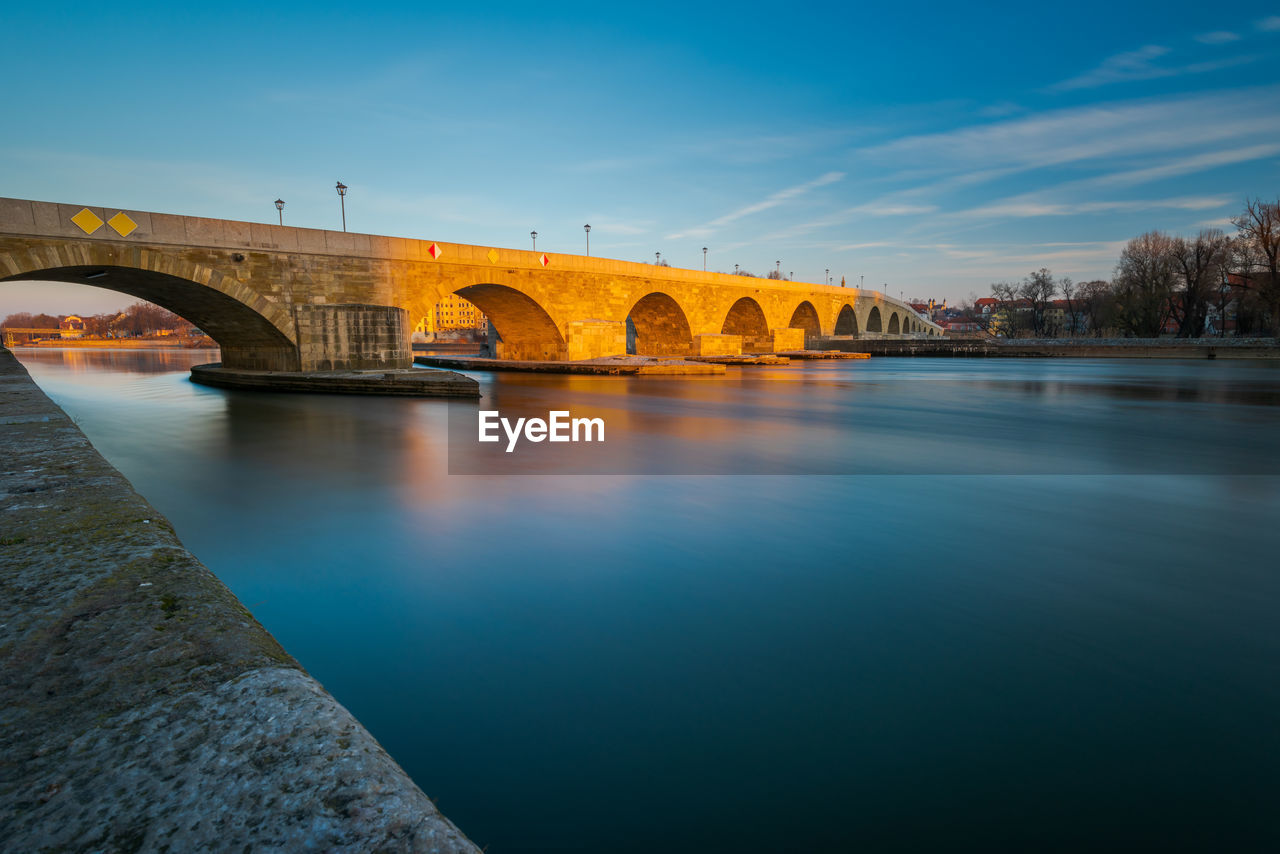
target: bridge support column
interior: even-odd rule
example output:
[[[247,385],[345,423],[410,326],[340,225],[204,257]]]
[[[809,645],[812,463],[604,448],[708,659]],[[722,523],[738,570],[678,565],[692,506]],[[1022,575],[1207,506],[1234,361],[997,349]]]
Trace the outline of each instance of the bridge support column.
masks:
[[[627,351],[626,323],[622,321],[589,320],[568,321],[565,330],[565,339],[567,354],[567,359],[571,361],[621,355],[626,355]]]
[[[694,356],[724,356],[741,355],[743,351],[743,336],[726,334],[699,334],[694,336]]]
[[[806,349],[806,332],[803,328],[795,327],[772,329],[773,345],[773,352],[780,352]]]
[[[293,308],[298,340],[300,371],[370,370],[408,368],[412,366],[408,313],[404,309],[378,305],[349,304],[345,305],[298,305]]]

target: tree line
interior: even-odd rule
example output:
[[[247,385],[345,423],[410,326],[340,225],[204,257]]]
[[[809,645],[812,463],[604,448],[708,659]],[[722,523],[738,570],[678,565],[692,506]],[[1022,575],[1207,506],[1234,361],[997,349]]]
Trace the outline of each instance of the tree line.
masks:
[[[1071,278],[1056,278],[1044,267],[1018,282],[993,283],[990,298],[970,301],[963,306],[965,315],[987,331],[1009,337],[1106,336],[1156,337],[1171,331],[1179,337],[1226,336],[1228,319],[1234,320],[1234,335],[1280,335],[1280,198],[1275,202],[1247,200],[1243,211],[1231,220],[1237,232],[1231,236],[1216,228],[1204,228],[1192,238],[1153,230],[1129,241],[1122,252],[1111,281],[1072,282]]]
[[[85,323],[84,335],[102,337],[137,337],[191,325],[178,315],[153,304],[139,301],[121,311],[92,315],[78,315]],[[11,328],[35,328],[58,329],[64,317],[41,313],[19,312],[8,315],[0,326]]]

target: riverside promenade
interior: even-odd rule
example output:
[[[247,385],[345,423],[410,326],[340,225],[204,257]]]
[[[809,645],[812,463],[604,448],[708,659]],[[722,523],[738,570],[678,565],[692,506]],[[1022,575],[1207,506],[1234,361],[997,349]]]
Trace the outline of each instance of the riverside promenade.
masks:
[[[96,451],[68,416],[39,389],[11,353],[0,348],[0,692],[0,851],[86,850],[99,851],[414,851],[458,854],[478,852],[355,719],[292,659],[220,581],[183,547],[169,523]]]

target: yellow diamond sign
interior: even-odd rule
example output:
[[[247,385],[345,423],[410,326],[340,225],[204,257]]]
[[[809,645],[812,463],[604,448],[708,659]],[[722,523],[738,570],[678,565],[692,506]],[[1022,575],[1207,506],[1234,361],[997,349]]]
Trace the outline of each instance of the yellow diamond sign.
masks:
[[[490,249],[487,254],[488,259],[493,263],[497,263],[499,257],[498,252],[494,249]]]
[[[126,237],[137,228],[137,224],[128,215],[123,212],[118,212],[106,222],[122,237]]]
[[[103,225],[103,220],[86,207],[75,215],[71,217],[71,221],[87,234],[92,234]]]

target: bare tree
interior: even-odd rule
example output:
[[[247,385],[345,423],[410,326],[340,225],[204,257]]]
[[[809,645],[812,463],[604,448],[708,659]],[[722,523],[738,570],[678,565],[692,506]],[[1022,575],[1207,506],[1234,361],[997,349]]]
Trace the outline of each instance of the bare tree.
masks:
[[[1179,325],[1178,337],[1197,337],[1204,332],[1210,300],[1214,297],[1214,289],[1219,286],[1228,257],[1229,240],[1220,229],[1204,229],[1193,239],[1178,237],[1173,239],[1170,247],[1175,266],[1184,283],[1182,289],[1171,294],[1169,310]]]
[[[1021,285],[1017,283],[1001,282],[991,284],[991,296],[997,301],[997,305],[991,314],[990,330],[991,334],[1002,335],[1008,338],[1015,338],[1020,336],[1026,325],[1025,318],[1019,310]]]
[[[1027,302],[1030,323],[1034,337],[1045,337],[1048,333],[1046,314],[1058,287],[1057,283],[1049,270],[1044,267],[1025,278],[1018,289],[1018,295]]]
[[[1063,277],[1058,286],[1066,304],[1066,334],[1070,337],[1078,336],[1081,332],[1082,306],[1080,298],[1082,285],[1078,285],[1068,277]]]
[[[1116,305],[1112,284],[1104,280],[1095,280],[1078,285],[1078,296],[1084,320],[1084,324],[1095,337],[1102,337],[1116,325]]]
[[[1172,251],[1173,239],[1161,231],[1152,231],[1131,240],[1122,252],[1114,280],[1114,287],[1119,323],[1127,334],[1140,337],[1159,337],[1168,316],[1170,300],[1175,282],[1175,270]]]
[[[1246,200],[1246,210],[1232,220],[1238,231],[1238,238],[1251,244],[1258,256],[1258,267],[1250,278],[1267,314],[1272,334],[1280,337],[1280,200],[1270,203],[1257,200]]]

